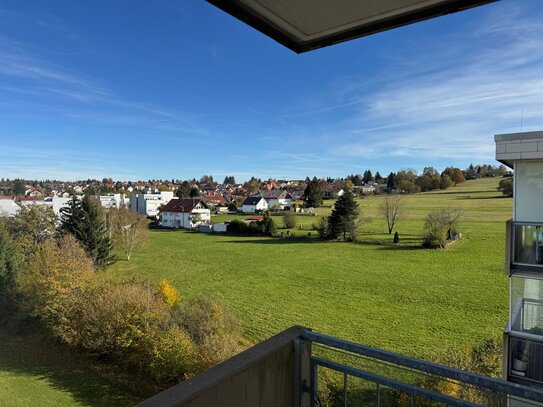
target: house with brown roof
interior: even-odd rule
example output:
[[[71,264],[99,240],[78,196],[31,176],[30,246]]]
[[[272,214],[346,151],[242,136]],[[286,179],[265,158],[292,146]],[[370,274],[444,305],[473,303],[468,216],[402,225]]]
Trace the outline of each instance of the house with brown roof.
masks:
[[[201,198],[189,198],[185,199],[172,199],[161,209],[162,221],[162,226],[169,228],[178,228],[191,229],[197,227],[201,224],[209,224],[211,219],[211,214],[208,206]]]

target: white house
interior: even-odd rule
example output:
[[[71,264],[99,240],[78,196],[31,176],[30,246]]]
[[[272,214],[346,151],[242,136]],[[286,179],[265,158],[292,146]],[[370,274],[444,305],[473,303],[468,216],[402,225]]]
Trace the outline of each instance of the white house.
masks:
[[[157,217],[159,214],[159,210],[161,206],[166,205],[175,197],[173,191],[163,191],[158,193],[144,194],[132,194],[130,201],[130,209],[131,209],[147,217]]]
[[[0,199],[0,217],[13,217],[17,214],[20,209],[20,206],[15,203],[12,199]]]
[[[171,199],[162,209],[162,226],[169,228],[180,228],[191,229],[201,224],[209,224],[211,219],[211,212],[209,208],[203,200],[196,198],[189,198],[185,199]]]
[[[73,198],[69,196],[67,197],[54,196],[52,197],[48,197],[42,200],[21,200],[20,203],[22,206],[33,205],[43,205],[51,207],[56,217],[60,219],[60,210],[68,206],[68,202]],[[79,198],[81,196],[76,196]]]
[[[281,191],[275,190],[271,190],[273,191],[268,191],[264,193],[264,197],[268,204],[269,208],[276,209],[280,209],[282,210],[286,208],[290,208],[292,205],[293,199],[289,192],[285,190]]]
[[[246,198],[240,207],[240,211],[244,213],[254,213],[264,211],[269,209],[269,205],[265,198],[261,196],[252,196]]]
[[[124,194],[112,193],[113,194],[102,195],[94,197],[101,205],[105,209],[126,207],[129,205],[129,201]]]

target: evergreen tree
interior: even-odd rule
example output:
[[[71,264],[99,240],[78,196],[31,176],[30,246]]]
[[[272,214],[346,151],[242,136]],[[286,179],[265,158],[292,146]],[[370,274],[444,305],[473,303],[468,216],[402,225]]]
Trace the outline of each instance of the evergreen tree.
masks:
[[[223,183],[226,184],[233,185],[237,182],[235,182],[235,177],[233,176],[226,176]]]
[[[181,199],[188,198],[190,197],[191,188],[190,184],[186,181],[183,181],[176,191],[176,196]]]
[[[374,180],[374,178],[372,174],[371,169],[370,171],[369,169],[365,171],[363,177],[363,181],[366,185],[369,182]]]
[[[396,175],[392,172],[391,172],[388,177],[387,180],[387,189],[389,192],[395,189],[396,187]]]
[[[383,182],[383,178],[379,172],[380,171],[377,171],[374,178],[375,182],[376,182],[380,184]]]
[[[323,192],[320,186],[319,180],[315,177],[308,182],[306,188],[304,192],[303,199],[305,203],[306,207],[317,207],[322,205],[323,199]]]
[[[93,261],[96,268],[102,268],[114,261],[110,236],[110,232],[107,228],[106,221],[103,210],[95,200],[86,194],[81,200],[75,197],[69,202],[67,207],[61,209],[61,230],[72,234],[79,242]]]
[[[13,191],[14,195],[24,195],[26,191],[26,187],[24,181],[21,179],[15,179],[13,183]]]
[[[200,196],[200,192],[199,188],[195,187],[191,187],[189,195],[191,199],[192,198],[199,197]]]
[[[16,309],[16,280],[23,270],[23,257],[19,252],[18,247],[5,228],[0,222],[0,323],[4,322],[5,318],[13,314]]]
[[[331,214],[328,219],[328,237],[331,239],[337,239],[341,234],[345,240],[348,233],[352,239],[356,238],[356,223],[359,213],[359,208],[354,195],[350,188],[346,188],[344,194],[337,199]]]
[[[269,212],[266,212],[262,221],[261,222],[261,229],[263,234],[270,236],[274,236],[276,233],[276,227],[275,223],[273,219],[270,215]]]

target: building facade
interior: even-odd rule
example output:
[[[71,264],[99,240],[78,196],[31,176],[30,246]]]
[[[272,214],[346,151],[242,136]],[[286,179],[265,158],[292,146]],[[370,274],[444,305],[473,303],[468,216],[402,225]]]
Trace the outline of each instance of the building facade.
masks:
[[[172,199],[167,205],[162,208],[162,226],[169,228],[178,228],[191,229],[203,225],[209,224],[211,220],[211,212],[208,206],[203,200],[194,198],[189,198],[187,199]]]
[[[163,192],[144,194],[132,194],[130,201],[130,209],[131,209],[146,217],[157,218],[160,212],[160,208],[165,205],[169,203],[174,197],[173,191],[161,191]]]
[[[543,388],[543,131],[495,135],[496,159],[514,170],[513,191],[513,217],[507,223],[505,271],[510,280],[510,298],[509,321],[504,332],[504,355],[503,376],[509,381]],[[526,404],[519,400],[511,400],[511,406],[521,406]]]

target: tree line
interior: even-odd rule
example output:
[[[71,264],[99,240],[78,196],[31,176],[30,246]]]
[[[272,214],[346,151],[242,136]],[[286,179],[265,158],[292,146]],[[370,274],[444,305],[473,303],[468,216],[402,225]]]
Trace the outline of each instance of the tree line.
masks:
[[[15,217],[0,219],[0,323],[25,324],[25,330],[29,329],[30,320],[39,332],[46,332],[52,337],[70,347],[134,373],[130,380],[139,380],[149,392],[142,395],[147,396],[188,378],[228,358],[242,349],[238,325],[220,305],[201,297],[185,299],[168,281],[162,280],[157,284],[139,277],[128,279],[112,278],[103,270],[120,256],[129,259],[133,249],[142,243],[135,231],[144,232],[148,222],[123,208],[105,211],[93,198],[87,196],[80,199],[73,199],[62,213],[59,224],[51,208],[40,205],[24,206]]]

